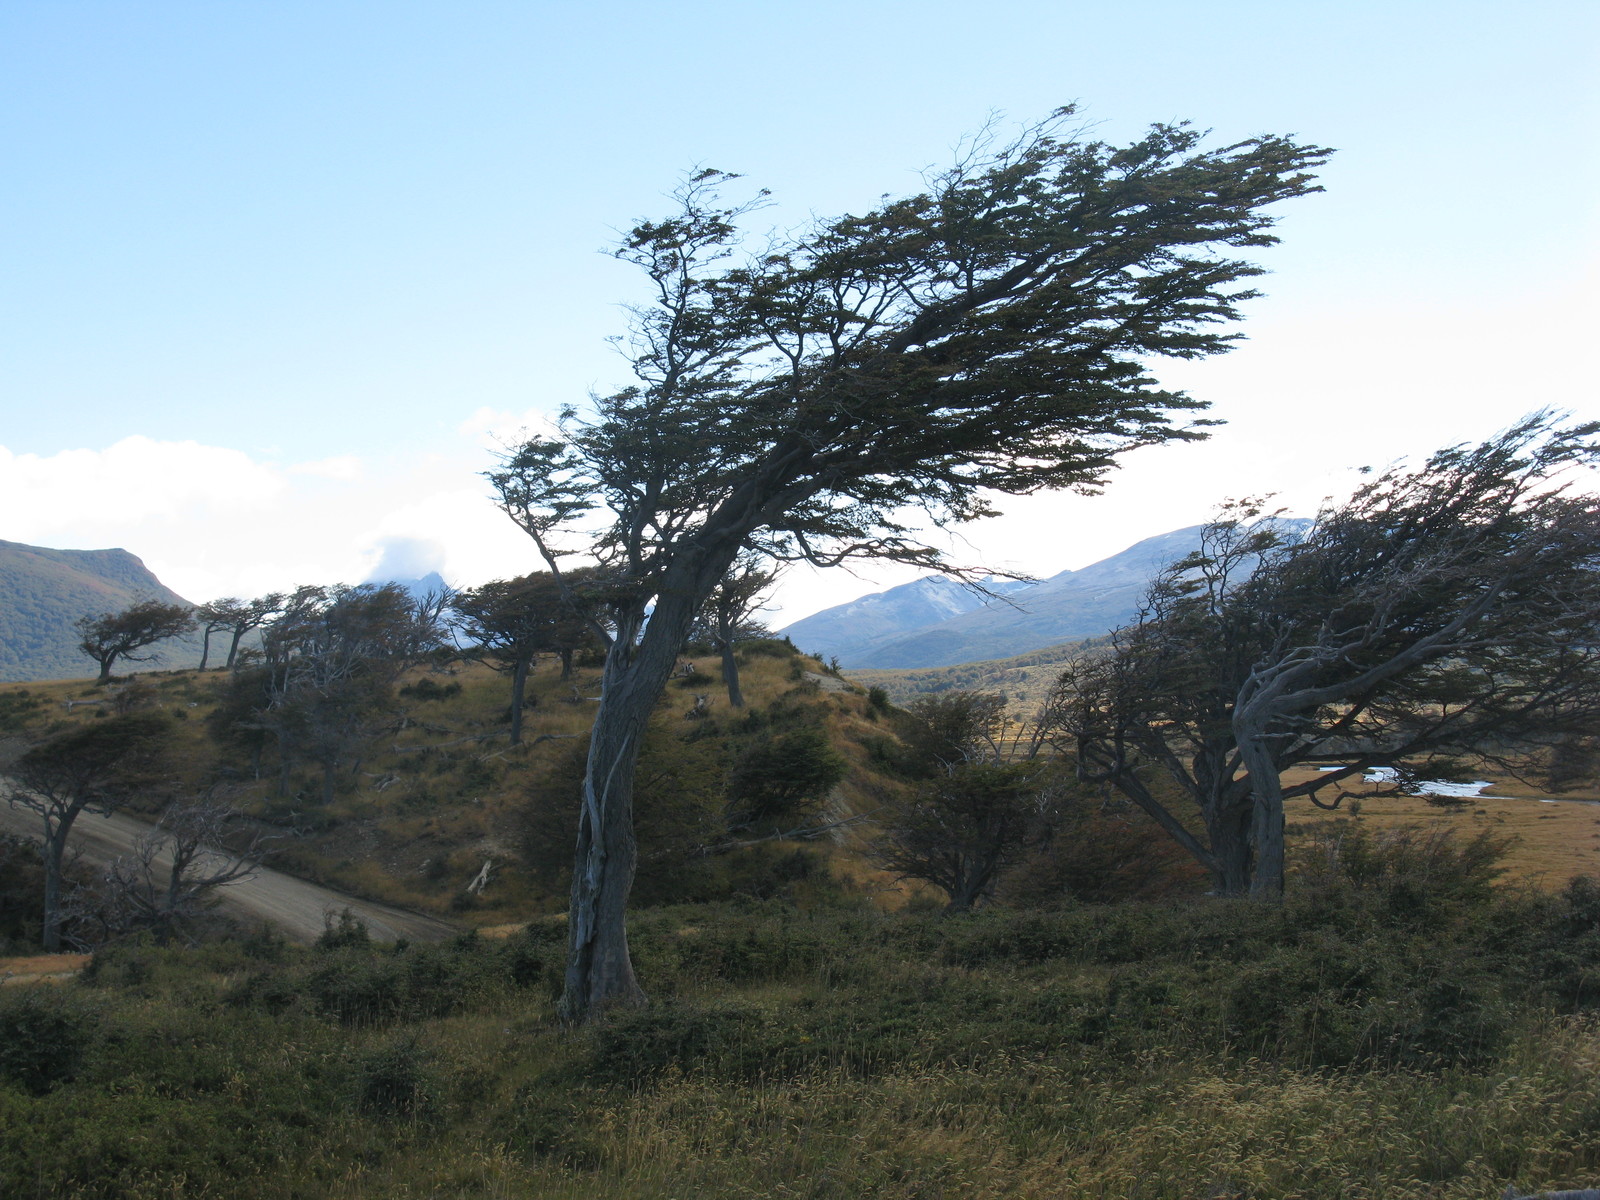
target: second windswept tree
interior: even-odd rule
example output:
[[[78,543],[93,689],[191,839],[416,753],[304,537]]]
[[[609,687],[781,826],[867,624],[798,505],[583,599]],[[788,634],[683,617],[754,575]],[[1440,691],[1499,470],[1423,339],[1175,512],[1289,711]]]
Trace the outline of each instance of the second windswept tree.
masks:
[[[828,565],[866,557],[950,569],[908,521],[950,525],[995,513],[992,497],[1059,488],[1093,491],[1124,450],[1200,434],[1173,421],[1202,405],[1159,384],[1148,365],[1161,356],[1196,358],[1225,351],[1257,265],[1237,254],[1272,244],[1270,204],[1317,190],[1311,173],[1328,151],[1268,135],[1208,150],[1197,130],[1164,124],[1126,147],[1079,138],[1066,111],[1007,145],[980,142],[918,192],[745,251],[741,223],[752,207],[723,206],[717,192],[732,177],[702,170],[680,189],[675,213],[634,226],[615,253],[643,271],[648,298],[633,309],[631,356],[636,383],[567,415],[562,438],[529,440],[490,473],[504,509],[531,537],[554,573],[578,550],[598,558],[612,584],[603,690],[590,745],[571,896],[569,954],[561,1013],[574,1022],[643,998],[629,956],[624,914],[638,856],[632,818],[634,769],[648,720],[696,615],[743,550]],[[611,514],[595,534],[594,508]]]
[[[558,654],[562,660],[562,680],[570,678],[574,653],[586,645],[594,645],[587,604],[578,594],[581,584],[593,574],[582,569],[568,572],[565,589],[551,572],[538,572],[508,580],[496,580],[458,594],[453,601],[460,628],[480,653],[511,677],[510,742],[520,744],[528,674],[541,654]]]
[[[1285,800],[1302,795],[1325,807],[1337,807],[1348,783],[1376,766],[1410,773],[1464,759],[1486,760],[1526,777],[1542,772],[1551,752],[1600,728],[1600,496],[1584,489],[1586,468],[1600,461],[1600,424],[1563,425],[1541,412],[1483,443],[1442,449],[1418,468],[1389,470],[1322,514],[1300,540],[1239,513],[1209,525],[1199,552],[1165,570],[1153,583],[1138,621],[1068,667],[1052,699],[1052,724],[1068,742],[1083,778],[1113,785],[1152,816],[1211,873],[1217,894],[1277,897],[1285,886]],[[1163,799],[1174,793],[1198,809],[1199,832]],[[1294,782],[1283,781],[1283,772],[1302,763],[1325,768]]]

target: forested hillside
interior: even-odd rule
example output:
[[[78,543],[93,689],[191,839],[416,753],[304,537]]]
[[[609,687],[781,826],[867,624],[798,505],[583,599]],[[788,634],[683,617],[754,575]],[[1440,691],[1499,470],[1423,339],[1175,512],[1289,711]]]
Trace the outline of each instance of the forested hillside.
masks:
[[[118,611],[137,601],[153,599],[172,604],[188,604],[147,569],[139,558],[123,549],[85,551],[51,549],[0,540],[0,682],[79,678],[94,673],[94,664],[77,649],[78,636],[72,625],[78,618]],[[188,640],[162,644],[159,666],[191,666],[199,661],[198,647]]]

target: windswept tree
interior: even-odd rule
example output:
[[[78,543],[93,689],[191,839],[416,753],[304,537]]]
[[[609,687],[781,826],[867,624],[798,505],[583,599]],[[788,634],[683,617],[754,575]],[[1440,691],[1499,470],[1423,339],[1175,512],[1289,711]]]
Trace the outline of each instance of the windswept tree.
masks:
[[[1238,255],[1273,243],[1268,205],[1316,190],[1311,173],[1328,152],[1270,135],[1208,150],[1199,131],[1167,124],[1120,148],[1071,134],[1069,109],[1010,144],[981,143],[917,193],[744,250],[741,223],[752,207],[722,206],[717,190],[732,177],[707,169],[682,186],[674,214],[633,227],[616,254],[645,273],[650,298],[633,310],[631,352],[636,384],[566,414],[561,438],[529,440],[489,473],[504,510],[528,533],[554,573],[578,549],[595,556],[615,582],[602,696],[591,741],[571,897],[569,957],[561,1012],[570,1022],[643,998],[628,955],[624,913],[637,858],[632,816],[634,767],[646,724],[697,613],[744,550],[827,565],[868,557],[948,570],[944,557],[914,530],[912,512],[942,526],[994,514],[993,497],[1061,487],[1093,492],[1124,450],[1200,434],[1173,421],[1203,406],[1158,384],[1149,364],[1161,357],[1197,358],[1224,351],[1258,265]],[[600,506],[611,514],[596,536],[590,512]]]
[[[147,711],[99,720],[63,732],[30,748],[9,768],[12,779],[8,800],[12,806],[32,810],[42,821],[45,886],[42,944],[47,952],[59,951],[61,945],[62,879],[68,839],[78,818],[86,813],[108,815],[136,795],[160,789],[166,785],[172,724],[163,713]]]
[[[248,601],[228,596],[199,606],[194,612],[204,636],[202,659],[198,669],[205,670],[209,662],[211,639],[214,634],[227,633],[229,637],[225,668],[231,671],[236,665],[241,641],[249,633],[260,628],[282,609],[287,597],[279,593],[271,593]]]
[[[416,602],[400,584],[371,585],[302,588],[288,598],[280,615],[264,630],[261,689],[267,703],[252,719],[270,732],[277,743],[284,776],[296,760],[309,759],[321,768],[323,803],[333,802],[338,766],[366,739],[374,720],[391,709],[393,686],[403,672],[442,643],[435,607]]]
[[[581,569],[567,572],[566,587],[552,572],[538,572],[508,580],[498,580],[458,593],[452,600],[460,631],[493,666],[511,676],[510,741],[520,745],[527,676],[541,654],[557,654],[562,659],[562,679],[569,679],[575,651],[594,643],[589,604],[583,599],[584,584],[592,572]]]
[[[707,640],[719,654],[723,679],[731,707],[742,708],[744,703],[735,648],[739,642],[771,634],[756,618],[768,591],[777,578],[780,571],[766,566],[759,555],[745,550],[713,589],[691,631],[690,641]]]
[[[1475,756],[1529,776],[1541,770],[1551,751],[1600,727],[1600,498],[1572,487],[1578,470],[1600,457],[1600,424],[1565,427],[1540,413],[1481,445],[1446,448],[1417,470],[1392,469],[1322,515],[1302,541],[1283,540],[1264,527],[1226,520],[1209,528],[1202,550],[1156,580],[1139,623],[1118,633],[1108,653],[1076,663],[1063,677],[1052,707],[1086,777],[1112,784],[1152,815],[1211,872],[1219,893],[1276,896],[1284,885],[1284,799],[1302,795],[1327,808],[1338,805],[1347,782],[1380,765],[1413,777],[1431,762]],[[1163,775],[1199,808],[1206,838],[1196,837],[1151,784]],[[1282,772],[1307,761],[1330,767],[1303,782],[1285,786]]]
[[[168,604],[154,599],[136,603],[117,613],[106,613],[96,617],[85,616],[73,624],[80,636],[79,649],[100,666],[97,683],[104,684],[111,679],[113,667],[118,662],[150,662],[156,657],[155,653],[143,654],[137,653],[158,642],[190,633],[197,627],[191,610],[182,605]]]

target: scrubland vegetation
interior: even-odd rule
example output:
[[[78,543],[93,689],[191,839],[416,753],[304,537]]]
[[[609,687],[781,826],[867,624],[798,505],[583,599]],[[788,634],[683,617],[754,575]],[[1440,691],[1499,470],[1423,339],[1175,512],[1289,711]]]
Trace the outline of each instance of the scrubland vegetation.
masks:
[[[501,739],[507,681],[481,668],[415,672],[403,682],[404,728],[372,744],[327,811],[311,807],[319,779],[308,772],[300,799],[275,799],[268,771],[253,811],[308,826],[282,856],[297,869],[494,931],[435,946],[370,944],[359,926],[335,923],[315,948],[244,929],[188,949],[132,938],[102,947],[76,982],[0,989],[0,1193],[9,1196],[793,1196],[1464,1197],[1593,1181],[1600,1173],[1600,1107],[1591,1085],[1600,1059],[1600,886],[1548,875],[1541,890],[1501,874],[1518,848],[1487,802],[1444,810],[1367,798],[1356,815],[1294,820],[1292,882],[1283,904],[1205,899],[1197,868],[1143,818],[1087,797],[976,913],[945,917],[937,889],[901,886],[864,856],[870,827],[848,824],[822,840],[762,842],[729,829],[729,779],[751,807],[761,757],[819,730],[846,771],[815,821],[865,812],[916,783],[906,750],[931,738],[878,696],[818,688],[816,665],[775,646],[744,650],[748,710],[684,717],[709,679],[669,690],[641,766],[641,867],[630,945],[651,1005],[573,1032],[554,1013],[567,950],[563,899],[585,709],[552,669],[534,673],[523,747]],[[205,730],[226,676],[153,676],[145,702],[190,714],[176,723],[190,755],[215,754]],[[16,720],[77,724],[109,719],[57,703],[87,687],[33,684]],[[481,898],[461,890],[486,855],[498,863]],[[1554,808],[1520,802],[1529,831]]]
[[[572,1033],[553,1017],[565,951],[564,921],[550,916],[500,940],[465,935],[450,945],[377,947],[346,926],[306,950],[262,934],[181,952],[135,941],[100,951],[77,984],[0,992],[0,1191],[9,1196],[751,1196],[1487,1197],[1505,1187],[1585,1183],[1600,1174],[1600,1023],[1600,887],[1581,879],[1557,894],[1494,888],[1494,839],[1434,836],[1384,840],[1347,829],[1302,846],[1292,898],[1279,907],[1248,901],[1063,903],[1053,911],[997,908],[951,919],[913,910],[886,914],[837,884],[790,896],[642,909],[631,922],[634,953],[654,1004]]]

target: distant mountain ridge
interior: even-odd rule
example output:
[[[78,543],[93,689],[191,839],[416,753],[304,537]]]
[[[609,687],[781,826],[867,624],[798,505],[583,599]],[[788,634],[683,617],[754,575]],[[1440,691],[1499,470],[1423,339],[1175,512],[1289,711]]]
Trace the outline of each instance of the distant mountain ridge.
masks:
[[[819,651],[825,656],[853,660],[857,652],[884,640],[898,638],[910,631],[924,629],[984,607],[989,601],[984,596],[948,577],[935,575],[926,577],[828,609],[788,625],[780,632],[806,652]],[[1012,594],[1038,585],[1025,581],[988,580],[985,586],[1001,594]]]
[[[93,676],[96,665],[77,649],[73,623],[80,618],[120,610],[137,601],[152,599],[189,606],[189,602],[165,586],[136,556],[123,549],[60,550],[0,540],[0,683]],[[196,665],[199,658],[198,641],[183,640],[154,647],[163,656],[154,666],[175,667]]]
[[[988,601],[944,577],[931,576],[816,613],[779,631],[804,649],[838,658],[843,668],[931,668],[1013,657],[1058,644],[1098,637],[1132,620],[1149,583],[1161,569],[1198,549],[1204,525],[1194,525],[1141,540],[1115,555],[1076,571],[1066,570],[1036,584],[1018,586],[1000,599]],[[1301,534],[1310,522],[1291,520],[1281,522],[1291,534]]]

